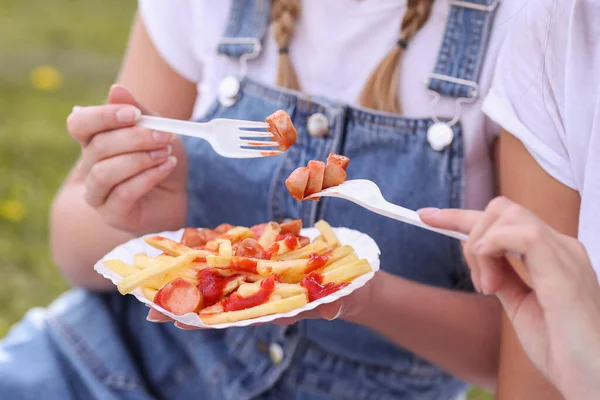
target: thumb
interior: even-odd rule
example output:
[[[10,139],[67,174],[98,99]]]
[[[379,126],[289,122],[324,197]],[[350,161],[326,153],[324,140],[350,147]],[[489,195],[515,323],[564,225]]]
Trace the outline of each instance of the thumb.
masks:
[[[131,92],[123,86],[117,84],[113,84],[110,89],[108,96],[108,104],[128,104],[133,105],[140,109],[144,115],[157,115],[146,107],[137,101]]]

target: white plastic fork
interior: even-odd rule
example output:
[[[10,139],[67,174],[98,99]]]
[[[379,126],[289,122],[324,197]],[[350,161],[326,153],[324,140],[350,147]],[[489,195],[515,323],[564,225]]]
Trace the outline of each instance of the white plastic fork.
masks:
[[[283,152],[278,149],[278,143],[274,141],[267,141],[274,138],[272,134],[264,131],[251,131],[247,129],[265,129],[269,126],[266,122],[262,122],[228,119],[215,119],[209,122],[201,123],[150,116],[142,116],[136,125],[151,129],[199,138],[208,141],[213,148],[219,155],[229,158],[256,158],[279,155]]]
[[[329,188],[322,191],[306,197],[307,199],[319,197],[335,197],[345,199],[355,203],[375,213],[432,231],[454,238],[464,241],[467,240],[468,236],[459,232],[435,228],[423,223],[418,214],[414,211],[391,203],[385,200],[378,186],[373,182],[369,180],[358,179],[346,181],[340,185]]]

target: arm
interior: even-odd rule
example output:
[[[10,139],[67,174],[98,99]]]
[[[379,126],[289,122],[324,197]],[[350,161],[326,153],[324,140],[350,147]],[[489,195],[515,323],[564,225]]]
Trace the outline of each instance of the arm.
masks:
[[[543,220],[558,231],[571,236],[577,236],[579,206],[580,200],[577,192],[561,184],[545,172],[532,157],[520,141],[507,132],[502,132],[499,145],[499,177],[501,194],[531,210]],[[501,342],[500,362],[497,383],[497,398],[514,400],[539,398],[548,399],[561,399],[560,395],[532,364],[523,351],[511,325],[504,315]]]
[[[500,326],[500,306],[497,299],[474,294],[462,293],[428,286],[408,281],[399,277],[380,271],[376,275],[372,282],[369,301],[361,301],[365,306],[360,312],[345,319],[371,328],[399,345],[412,351],[458,377],[475,385],[494,390],[498,359],[498,349]]]
[[[131,238],[130,234],[108,226],[94,209],[87,204],[84,199],[85,187],[84,182],[85,176],[79,161],[56,196],[51,212],[50,228],[51,232],[51,248],[54,260],[68,280],[72,283],[98,289],[114,286],[92,270],[91,266],[108,251],[115,246]],[[141,20],[137,18],[134,24],[127,51],[118,79],[119,83],[131,90],[140,101],[163,116],[174,118],[186,119],[190,117],[196,97],[196,88],[194,84],[181,77],[164,62],[154,47]]]

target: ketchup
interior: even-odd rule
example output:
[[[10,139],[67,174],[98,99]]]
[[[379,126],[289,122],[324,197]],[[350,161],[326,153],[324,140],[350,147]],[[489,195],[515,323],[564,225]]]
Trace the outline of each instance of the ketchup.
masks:
[[[257,274],[257,260],[247,258],[237,257],[232,257],[231,263],[229,267],[230,269],[252,273]]]
[[[309,260],[305,269],[305,273],[310,273],[321,268],[326,265],[327,261],[328,261],[332,251],[329,251],[321,255],[315,253],[311,254]]]
[[[337,291],[347,286],[349,283],[342,283],[338,284],[331,282],[324,285],[322,283],[323,279],[322,275],[315,272],[313,272],[308,275],[302,279],[301,285],[307,289],[309,301],[313,301],[319,299]]]
[[[224,311],[235,311],[253,307],[266,303],[273,292],[275,288],[275,283],[280,281],[278,275],[273,275],[262,281],[260,287],[259,291],[252,295],[247,297],[243,297],[236,293],[231,294],[228,298],[224,299],[223,304]]]
[[[220,300],[223,295],[223,290],[226,284],[231,278],[222,277],[216,269],[212,268],[208,268],[200,271],[198,275],[199,282],[198,287],[204,298],[205,307],[207,307],[215,304]]]
[[[297,248],[298,247],[300,243],[298,238],[292,234],[288,233],[289,234],[279,235],[277,236],[276,241],[283,241],[286,246],[289,250],[293,250]]]

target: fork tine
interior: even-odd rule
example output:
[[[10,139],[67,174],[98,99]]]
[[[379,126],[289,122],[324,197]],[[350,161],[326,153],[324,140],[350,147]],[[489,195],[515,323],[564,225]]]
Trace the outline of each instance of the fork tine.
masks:
[[[244,128],[259,128],[264,129],[268,128],[269,125],[265,122],[252,121],[238,120],[240,121],[236,121],[236,125],[240,130]]]
[[[255,147],[277,147],[280,145],[276,142],[272,141],[247,141],[241,140],[238,142],[240,146]]]
[[[250,149],[241,149],[236,151],[236,158],[260,158],[265,157],[276,156],[281,154],[284,152],[280,151],[262,150],[258,149],[254,150]]]
[[[260,132],[246,131],[242,131],[241,130],[242,134],[238,136],[241,138],[248,139],[258,139],[262,138],[269,139],[275,139],[275,136],[274,136],[268,132]]]

